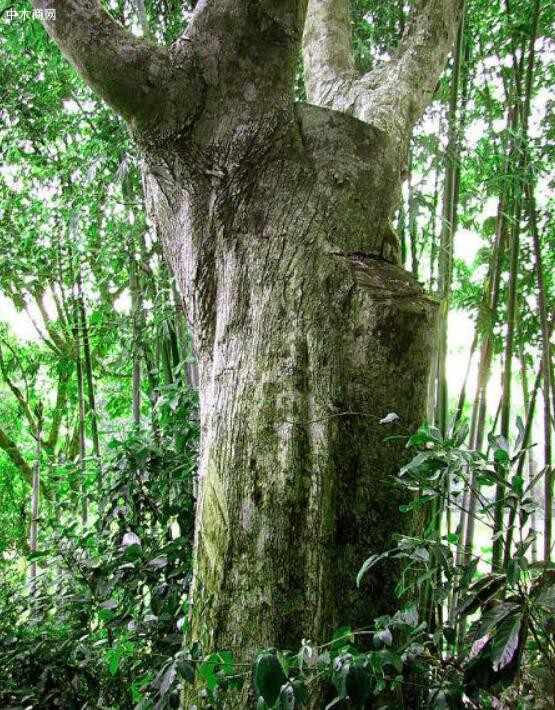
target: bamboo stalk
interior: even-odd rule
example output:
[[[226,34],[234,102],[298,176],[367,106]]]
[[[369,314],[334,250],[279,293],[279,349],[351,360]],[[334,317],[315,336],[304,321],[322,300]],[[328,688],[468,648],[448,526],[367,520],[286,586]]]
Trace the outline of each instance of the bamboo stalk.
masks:
[[[496,320],[500,289],[501,268],[505,242],[506,219],[504,206],[506,193],[502,192],[499,201],[496,220],[496,226],[494,246],[490,262],[486,288],[480,311],[478,325],[483,324],[484,320],[488,318],[487,329],[481,342],[478,376],[472,412],[469,441],[470,448],[479,452],[482,448],[485,431],[485,424],[487,405],[487,389],[490,375],[492,358],[492,341],[491,334]],[[472,555],[477,504],[477,476],[474,471],[471,481],[468,502],[468,511],[466,519],[464,549],[464,563],[468,564]]]
[[[91,423],[91,435],[95,460],[97,467],[100,465],[100,445],[95,397],[94,382],[90,344],[90,339],[88,327],[86,310],[83,292],[81,266],[78,264],[77,273],[77,297],[80,322],[80,333],[84,357],[84,369],[87,385],[87,413]]]
[[[32,466],[31,515],[29,545],[31,555],[37,554],[38,548],[39,515],[40,497],[40,474],[41,452],[42,420],[42,410],[40,406],[37,409],[35,439],[35,459]],[[29,592],[31,597],[35,597],[36,591],[37,565],[36,560],[32,560],[29,571]]]
[[[446,154],[446,162],[442,224],[440,235],[439,274],[439,294],[441,299],[438,328],[438,362],[436,416],[438,426],[444,437],[447,431],[448,409],[448,390],[446,369],[448,330],[448,317],[452,280],[454,241],[459,191],[459,173],[460,149],[459,126],[457,126],[457,110],[459,98],[459,89],[461,70],[463,59],[464,11],[459,25],[455,47],[448,114],[448,142]]]
[[[135,426],[139,428],[141,421],[141,376],[140,313],[141,304],[140,285],[136,261],[133,254],[130,254],[130,261],[129,284],[131,296],[132,336],[133,341],[132,346],[133,357],[132,378],[132,418]]]
[[[505,342],[502,396],[500,408],[501,420],[500,433],[508,441],[510,428],[512,371],[517,303],[517,283],[519,266],[520,244],[519,224],[520,216],[520,200],[517,200],[516,212],[511,230],[509,285],[509,292],[507,310],[507,326]],[[499,569],[503,548],[503,539],[501,535],[503,525],[504,509],[503,502],[505,491],[504,485],[500,481],[496,488],[495,501],[496,499],[492,549],[492,570]],[[497,472],[500,477],[505,478],[505,473],[501,466],[497,466]]]
[[[70,254],[70,274],[74,286],[72,292],[73,309],[72,318],[73,353],[76,367],[76,371],[78,406],[78,421],[77,425],[78,435],[78,454],[79,468],[81,477],[80,486],[82,498],[81,516],[83,524],[86,524],[88,520],[88,503],[86,481],[86,431],[84,385],[83,363],[82,359],[80,330],[79,323],[80,319],[79,310],[79,288]]]
[[[531,487],[530,494],[533,499],[535,494],[535,486],[533,483],[537,473],[537,465],[534,450],[532,447],[528,452],[527,458],[528,464],[528,483]],[[529,412],[531,408],[531,398],[528,383],[524,354],[522,352],[521,359],[521,376],[523,395],[526,411]],[[536,514],[534,510],[530,517],[530,530],[534,535],[531,547],[531,561],[536,562],[538,558],[537,542],[536,535],[537,530],[536,525]]]

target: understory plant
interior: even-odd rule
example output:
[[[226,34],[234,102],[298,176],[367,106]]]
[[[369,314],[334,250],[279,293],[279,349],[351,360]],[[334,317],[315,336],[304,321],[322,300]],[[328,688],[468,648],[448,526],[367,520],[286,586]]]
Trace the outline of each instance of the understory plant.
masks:
[[[488,454],[470,450],[465,444],[469,428],[465,421],[453,422],[446,438],[435,428],[424,425],[405,442],[413,456],[399,472],[398,482],[410,495],[403,508],[421,522],[421,530],[411,536],[397,535],[392,549],[368,557],[362,565],[356,583],[375,565],[397,565],[399,572],[397,591],[399,610],[370,620],[363,629],[338,628],[330,640],[320,643],[305,639],[297,650],[261,649],[254,661],[234,658],[228,650],[204,656],[198,645],[180,651],[168,667],[174,688],[180,689],[188,683],[197,684],[199,705],[215,708],[233,707],[228,698],[248,686],[260,710],[301,708],[322,697],[321,708],[527,708],[552,707],[555,682],[555,640],[553,636],[553,615],[555,611],[555,567],[549,562],[529,561],[536,534],[529,521],[537,506],[531,491],[539,480],[526,483],[519,474],[519,461],[526,452],[521,435],[512,448],[502,436],[490,436]],[[499,534],[510,547],[506,565],[491,569],[492,530],[495,507],[500,504],[493,491],[501,486],[504,527]],[[470,548],[463,543],[470,517],[481,535]]]
[[[96,520],[85,527],[61,507],[49,524],[51,546],[33,557],[44,569],[31,596],[22,576],[18,580],[2,571],[0,594],[0,700],[3,705],[21,707],[103,707],[145,710],[179,706],[185,688],[192,690],[197,708],[241,707],[247,697],[260,710],[312,707],[399,708],[550,708],[555,676],[553,617],[555,610],[555,567],[549,562],[530,561],[536,534],[529,521],[537,506],[532,493],[538,480],[525,482],[518,474],[520,457],[526,453],[520,437],[511,448],[504,438],[491,436],[488,455],[467,448],[465,421],[453,425],[447,437],[425,424],[405,442],[412,456],[398,474],[398,484],[408,492],[402,509],[420,525],[413,535],[396,535],[392,548],[361,561],[357,585],[374,565],[395,565],[399,571],[398,609],[372,620],[363,628],[340,627],[326,640],[303,639],[298,649],[261,649],[254,658],[241,658],[224,649],[206,655],[198,642],[184,646],[191,565],[194,502],[193,489],[197,427],[192,400],[174,401],[168,392],[158,406],[166,408],[172,435],[162,429],[155,438],[136,430],[112,445],[112,454],[99,479],[90,481],[101,490]],[[503,488],[503,541],[511,546],[506,565],[491,568],[491,534],[498,485]],[[471,513],[478,532],[471,549],[463,544]]]
[[[43,567],[31,594],[23,572],[13,572],[13,566],[0,566],[0,707],[83,707],[130,708],[157,692],[151,685],[160,668],[180,650],[182,642],[181,628],[186,610],[191,570],[192,532],[194,517],[194,481],[198,435],[196,394],[191,390],[181,390],[179,394],[166,388],[157,402],[160,426],[154,435],[137,428],[110,443],[110,454],[105,456],[101,470],[95,471],[94,461],[85,473],[69,465],[58,472],[60,492],[67,486],[62,502],[50,508],[49,519],[43,521],[43,548],[27,560]],[[75,511],[82,507],[82,497],[90,497],[89,518],[85,525]]]

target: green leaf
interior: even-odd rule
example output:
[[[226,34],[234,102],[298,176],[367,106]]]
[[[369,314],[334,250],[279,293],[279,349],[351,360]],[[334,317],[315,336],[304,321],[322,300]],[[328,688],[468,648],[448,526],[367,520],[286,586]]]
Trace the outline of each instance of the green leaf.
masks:
[[[118,672],[119,666],[123,653],[122,647],[117,646],[106,653],[106,658],[108,665],[109,672],[113,677]]]
[[[419,617],[418,610],[416,605],[411,605],[404,609],[401,613],[401,617],[406,624],[414,628],[418,626]]]
[[[197,672],[200,679],[204,680],[208,689],[212,691],[218,685],[219,679],[216,672],[220,667],[225,674],[233,672],[233,659],[231,653],[227,651],[210,654],[199,666]]]
[[[460,584],[461,588],[465,588],[469,584],[471,583],[476,573],[478,566],[479,561],[478,558],[474,558],[462,569],[464,570],[460,580]]]
[[[516,423],[518,434],[515,444],[515,448],[516,450],[520,449],[525,437],[525,428],[521,417],[517,415],[516,419]]]
[[[345,653],[342,655],[337,657],[334,662],[332,680],[336,688],[339,698],[345,698],[347,694],[346,687],[346,677],[353,659],[353,655],[349,653]]]
[[[393,642],[393,639],[392,634],[389,628],[387,628],[378,632],[377,637],[387,646],[391,646]]]
[[[496,216],[489,216],[483,221],[482,225],[482,229],[485,236],[490,237],[495,233],[497,222]]]
[[[468,419],[462,419],[458,424],[453,433],[453,440],[452,445],[455,447],[459,447],[463,444],[466,439],[469,432],[469,424]]]
[[[304,664],[308,665],[312,657],[313,653],[311,646],[307,644],[305,640],[303,639],[302,647],[301,648],[297,655],[298,659],[298,670],[302,672]],[[287,666],[282,663],[278,653],[278,658],[280,661],[285,673],[287,674],[288,670]]]
[[[507,463],[509,460],[509,455],[507,451],[503,449],[497,449],[494,453],[494,460],[499,463]]]
[[[476,633],[476,638],[481,638],[487,634],[492,628],[498,624],[511,613],[518,609],[518,605],[513,602],[503,602],[484,613],[481,618],[479,623],[478,630]]]
[[[253,670],[253,683],[257,696],[262,697],[267,704],[271,706],[275,704],[280,694],[281,687],[287,680],[277,656],[271,653],[265,653],[258,656],[254,663]]]
[[[171,663],[165,672],[163,676],[161,681],[159,690],[160,696],[166,695],[173,684],[177,673],[176,667],[176,663]]]
[[[521,476],[516,476],[516,475],[512,477],[510,482],[511,488],[518,496],[522,496],[524,489],[524,478]]]
[[[357,586],[360,586],[362,579],[369,569],[375,565],[376,563],[389,556],[390,552],[388,551],[378,555],[374,554],[367,558],[363,564],[357,575],[356,580]]]
[[[295,706],[295,695],[293,687],[291,683],[287,683],[281,687],[279,694],[278,700],[276,706],[277,710],[292,710]]]
[[[468,590],[468,594],[458,603],[456,611],[457,614],[471,614],[488,601],[499,591],[505,582],[505,575],[495,574],[490,574],[472,583]]]
[[[100,604],[100,608],[103,609],[108,610],[112,610],[112,611],[116,609],[118,605],[116,600],[112,599],[105,601]]]
[[[407,473],[422,466],[433,454],[432,452],[420,452],[408,463],[400,469],[399,475],[402,476]]]
[[[186,682],[190,683],[194,683],[195,673],[192,664],[186,661],[181,660],[177,662],[177,670],[179,674]]]
[[[428,562],[430,558],[429,552],[426,548],[422,547],[417,547],[410,555],[410,559],[421,562]]]
[[[309,694],[305,684],[302,680],[296,678],[292,683],[293,690],[296,698],[301,704],[306,705],[309,703]]]
[[[131,560],[139,558],[141,556],[142,550],[141,545],[137,544],[130,544],[125,548],[124,555],[125,558]]]
[[[520,578],[521,566],[520,568],[519,558],[515,558],[510,560],[509,561],[507,572],[507,578],[508,584],[512,587],[516,586]]]
[[[366,655],[370,662],[373,671],[375,675],[380,675],[382,671],[383,667],[383,659],[379,651],[373,651]]]
[[[329,652],[327,650],[320,654],[317,660],[317,668],[319,671],[324,670],[328,667],[331,662],[331,657]]]
[[[555,585],[551,585],[551,586],[541,591],[536,598],[536,603],[555,611]]]
[[[396,653],[388,649],[384,649],[378,652],[381,657],[382,665],[384,666],[387,664],[392,666],[398,673],[402,672],[403,665],[401,657]]]
[[[508,617],[498,628],[493,641],[491,654],[491,658],[494,671],[499,671],[510,663],[514,656],[519,646],[519,634],[521,626],[521,615]]]
[[[152,559],[147,564],[157,570],[164,568],[167,564],[167,557],[163,555],[162,556],[158,556]]]
[[[351,628],[348,626],[344,626],[339,628],[333,633],[332,640],[332,649],[336,650],[350,643],[354,643],[354,635]]]

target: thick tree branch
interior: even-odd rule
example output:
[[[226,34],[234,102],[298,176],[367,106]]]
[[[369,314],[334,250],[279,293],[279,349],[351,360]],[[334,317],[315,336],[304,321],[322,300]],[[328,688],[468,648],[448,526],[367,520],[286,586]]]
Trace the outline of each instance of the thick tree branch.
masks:
[[[1,427],[0,429],[0,448],[5,451],[5,452],[14,465],[19,469],[26,481],[30,484],[32,483],[32,470],[21,454],[16,444]]]
[[[53,322],[48,313],[44,304],[44,292],[37,292],[39,291],[33,293],[34,300],[41,314],[46,330],[52,341],[60,351],[61,353],[70,351],[71,345],[67,340],[59,335]]]
[[[247,112],[250,105],[264,97],[268,99],[267,104],[281,105],[281,97],[291,105],[298,50],[301,45],[307,0],[200,0],[196,7],[192,22],[184,38],[193,43],[196,55],[200,58],[204,81],[210,87],[218,87],[218,92],[227,101],[237,99],[245,103]]]
[[[198,96],[194,80],[188,88],[184,84],[189,78],[188,73],[171,59],[169,51],[146,40],[135,36],[120,26],[100,5],[96,0],[33,0],[33,7],[44,11],[44,24],[49,34],[76,69],[92,88],[129,122],[142,124],[163,116],[169,110],[176,114],[180,111],[192,112]],[[46,17],[48,7],[56,11],[54,20]]]
[[[305,84],[310,100],[317,105],[332,107],[336,110],[347,111],[352,102],[351,94],[353,85],[357,77],[352,47],[352,38],[350,18],[350,0],[310,0],[303,37],[303,52]]]
[[[305,81],[311,102],[347,112],[387,132],[397,146],[404,146],[415,123],[422,114],[431,99],[453,41],[463,8],[464,0],[413,0],[413,18],[393,58],[359,78],[354,71],[348,57],[350,53],[350,26],[347,0],[310,0],[304,40]],[[326,30],[321,26],[325,22],[330,22],[332,29]]]

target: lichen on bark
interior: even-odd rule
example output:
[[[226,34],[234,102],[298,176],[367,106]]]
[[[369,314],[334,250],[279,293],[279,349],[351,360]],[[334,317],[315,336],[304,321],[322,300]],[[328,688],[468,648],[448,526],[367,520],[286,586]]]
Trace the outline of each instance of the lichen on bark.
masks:
[[[170,261],[188,304],[200,362],[200,394],[203,429],[199,472],[201,480],[196,543],[196,607],[191,630],[211,648],[239,649],[243,658],[262,646],[294,647],[303,636],[322,640],[338,624],[366,625],[371,617],[393,607],[393,579],[368,577],[361,590],[355,589],[355,576],[366,554],[390,546],[392,533],[404,528],[394,476],[400,460],[400,446],[381,442],[386,433],[378,420],[390,411],[397,411],[404,433],[416,427],[422,420],[435,306],[417,283],[395,263],[397,250],[383,248],[393,240],[389,219],[400,180],[386,134],[348,116],[310,106],[299,106],[273,127],[273,135],[244,131],[227,135],[221,145],[201,130],[191,132],[188,140],[145,154],[148,191]],[[196,245],[211,238],[209,272],[198,257]],[[199,166],[210,166],[209,179],[192,177]]]

